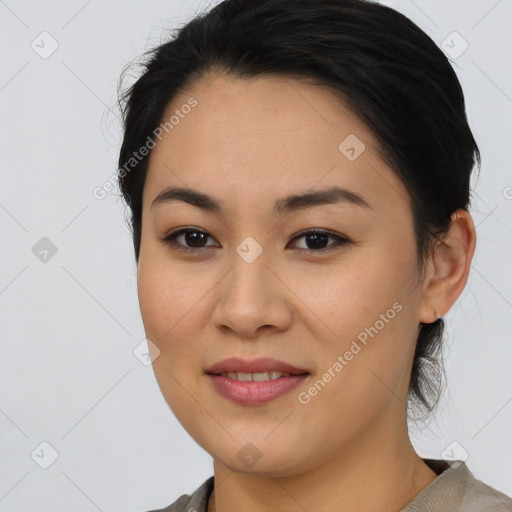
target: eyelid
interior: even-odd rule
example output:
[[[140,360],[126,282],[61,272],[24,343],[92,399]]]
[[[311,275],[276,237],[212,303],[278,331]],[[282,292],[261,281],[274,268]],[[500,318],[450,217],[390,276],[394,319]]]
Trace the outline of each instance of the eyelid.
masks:
[[[170,232],[166,234],[162,237],[158,237],[160,241],[174,249],[185,252],[193,252],[198,253],[208,249],[208,248],[213,246],[207,246],[199,248],[193,248],[189,247],[176,243],[176,238],[179,236],[188,232],[195,232],[200,233],[205,235],[209,238],[214,238],[209,233],[199,228],[196,228],[192,226],[187,227],[179,228]]]
[[[332,232],[328,230],[320,228],[309,228],[302,231],[295,235],[291,240],[292,242],[308,234],[314,233],[319,234],[323,234],[328,236],[336,240],[336,243],[328,245],[326,248],[320,249],[300,249],[301,251],[305,251],[309,253],[320,253],[329,251],[336,247],[352,242],[349,238],[337,233]]]
[[[191,253],[202,253],[213,245],[196,248],[187,247],[176,242],[177,237],[188,232],[192,232],[201,233],[207,236],[207,238],[214,238],[208,232],[200,228],[191,226],[187,227],[179,228],[166,234],[162,237],[158,237],[160,241],[174,249],[179,251]],[[317,253],[324,253],[351,242],[349,238],[343,235],[320,228],[310,228],[301,231],[293,236],[291,239],[292,242],[303,237],[308,234],[314,233],[326,235],[336,240],[336,242],[321,249],[305,249],[299,248],[300,251],[312,254]]]

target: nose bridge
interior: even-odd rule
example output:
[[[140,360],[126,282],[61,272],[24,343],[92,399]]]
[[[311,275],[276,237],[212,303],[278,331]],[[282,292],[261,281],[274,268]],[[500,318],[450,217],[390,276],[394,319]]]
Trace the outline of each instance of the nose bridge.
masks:
[[[266,250],[252,237],[246,237],[236,248],[235,253],[232,257],[232,269],[228,281],[229,292],[235,294],[238,303],[248,301],[254,303],[270,292],[268,280],[271,273],[267,267],[269,263],[268,258],[270,252]]]
[[[221,282],[220,294],[214,316],[214,322],[219,326],[227,327],[247,337],[252,337],[258,328],[262,326],[278,326],[282,328],[289,322],[291,316],[287,306],[282,302],[284,298],[280,296],[281,290],[272,271],[268,268],[270,251],[267,251],[253,239],[245,239],[236,249],[230,260],[230,271]]]

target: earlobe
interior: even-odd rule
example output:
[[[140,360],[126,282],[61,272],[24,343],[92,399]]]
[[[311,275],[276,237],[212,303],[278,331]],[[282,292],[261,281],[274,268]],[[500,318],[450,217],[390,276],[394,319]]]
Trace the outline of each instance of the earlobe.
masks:
[[[452,220],[449,230],[435,245],[429,267],[430,272],[424,283],[424,295],[420,313],[419,321],[423,323],[431,323],[447,313],[462,293],[467,281],[476,244],[476,236],[474,223],[468,211],[459,209],[452,216]]]

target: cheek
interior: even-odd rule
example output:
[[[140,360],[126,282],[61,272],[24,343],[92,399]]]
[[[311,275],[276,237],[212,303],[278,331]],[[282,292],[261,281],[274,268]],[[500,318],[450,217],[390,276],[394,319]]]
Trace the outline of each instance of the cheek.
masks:
[[[156,379],[169,406],[178,414],[187,414],[185,410],[191,407],[190,396],[185,390],[197,389],[203,370],[204,333],[211,314],[208,291],[215,285],[216,280],[191,271],[190,265],[180,267],[179,263],[169,264],[169,259],[156,254],[153,258],[140,258],[137,278],[140,308],[146,335],[158,348],[159,352],[152,364]]]
[[[205,287],[195,279],[190,277],[190,271],[181,270],[178,265],[171,265],[161,257],[140,258],[137,277],[138,294],[141,313],[147,334],[154,337],[158,345],[162,344],[162,348],[181,336],[185,329],[195,329],[197,325],[194,318],[198,311],[198,306],[205,292]]]
[[[329,387],[335,395],[339,393],[334,403],[373,401],[377,405],[383,394],[391,395],[386,385],[394,390],[403,385],[403,379],[413,353],[416,330],[413,304],[409,295],[411,288],[409,266],[389,264],[393,259],[391,250],[387,255],[369,253],[366,259],[348,263],[337,271],[329,272],[329,278],[311,274],[302,281],[299,293],[301,297],[308,297],[307,306],[304,310],[304,318],[309,318],[317,339],[323,340],[319,347],[320,373],[326,372],[329,368],[338,376],[333,380],[339,383]],[[342,370],[338,364],[338,371],[332,366],[338,361],[338,356],[342,357]]]
[[[403,296],[403,279],[392,266],[382,263],[386,259],[377,255],[368,254],[365,258],[346,259],[339,265],[331,265],[327,273],[324,267],[311,268],[301,274],[301,280],[294,279],[294,291],[303,304],[299,306],[306,313],[309,308],[310,321],[317,326],[316,331],[319,336],[319,328],[325,331],[327,339],[348,339],[378,320],[381,313],[385,313],[393,304]]]
[[[187,275],[169,267],[168,263],[160,261],[157,256],[152,259],[141,257],[139,261],[137,281],[140,309],[147,338],[158,347],[157,357],[153,359],[152,365],[155,376],[164,398],[172,411],[179,417],[186,420],[191,414],[192,405],[189,390],[197,388],[196,380],[200,370],[200,355],[198,331],[200,322],[197,316],[199,309],[196,307],[204,293]]]

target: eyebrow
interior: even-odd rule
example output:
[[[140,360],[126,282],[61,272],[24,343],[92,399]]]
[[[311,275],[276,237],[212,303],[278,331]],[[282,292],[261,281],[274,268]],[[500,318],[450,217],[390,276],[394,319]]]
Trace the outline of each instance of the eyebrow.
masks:
[[[368,209],[372,209],[369,203],[362,195],[339,186],[334,186],[323,190],[313,191],[308,191],[287,196],[276,201],[273,210],[274,215],[282,215],[293,211],[310,208],[321,205],[336,204],[345,204],[362,207]],[[222,214],[222,207],[224,203],[204,193],[188,188],[178,188],[172,187],[163,190],[153,201],[151,205],[151,211],[157,204],[168,203],[178,201],[184,202],[199,208],[207,212]]]

